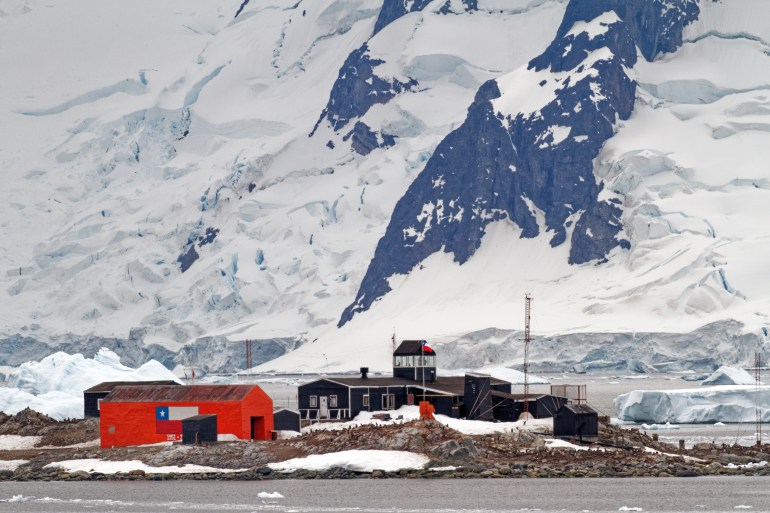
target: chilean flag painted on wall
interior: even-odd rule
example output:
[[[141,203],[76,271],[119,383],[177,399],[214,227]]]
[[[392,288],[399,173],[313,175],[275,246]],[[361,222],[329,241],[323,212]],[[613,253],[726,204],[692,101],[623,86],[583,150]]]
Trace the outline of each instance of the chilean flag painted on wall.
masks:
[[[193,416],[198,415],[198,407],[185,407],[163,406],[156,406],[156,434],[182,434],[182,420]]]

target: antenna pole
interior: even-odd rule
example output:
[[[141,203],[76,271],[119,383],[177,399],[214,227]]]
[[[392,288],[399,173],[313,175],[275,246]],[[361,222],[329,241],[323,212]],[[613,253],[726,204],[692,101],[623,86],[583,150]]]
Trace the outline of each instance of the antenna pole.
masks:
[[[529,379],[528,375],[529,363],[529,347],[531,340],[530,322],[531,316],[531,305],[532,297],[528,292],[525,296],[525,322],[524,345],[524,399],[523,412],[525,414],[525,420],[529,413]]]
[[[761,367],[761,353],[756,351],[755,356],[755,400],[756,422],[756,427],[755,431],[756,435],[756,446],[762,446],[762,420],[760,404],[760,389]]]

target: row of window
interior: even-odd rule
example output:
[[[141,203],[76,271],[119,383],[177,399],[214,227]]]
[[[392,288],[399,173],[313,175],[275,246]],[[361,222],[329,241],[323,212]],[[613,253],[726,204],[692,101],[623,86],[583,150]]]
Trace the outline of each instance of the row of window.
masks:
[[[382,394],[382,409],[395,409],[395,394]],[[334,408],[338,407],[338,395],[330,395],[328,401],[328,408]],[[309,403],[310,408],[318,408],[318,396],[311,395],[313,396],[309,396]],[[369,395],[363,395],[363,406],[368,407],[370,404]]]
[[[435,367],[435,355],[426,355],[424,356],[394,356],[394,367]]]

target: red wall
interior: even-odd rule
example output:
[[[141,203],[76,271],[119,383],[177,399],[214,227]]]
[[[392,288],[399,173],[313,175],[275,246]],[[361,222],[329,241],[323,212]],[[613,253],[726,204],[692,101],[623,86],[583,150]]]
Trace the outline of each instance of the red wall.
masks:
[[[100,435],[102,448],[148,444],[181,440],[181,435],[156,433],[156,406],[198,406],[198,414],[217,414],[217,434],[232,434],[241,439],[251,439],[251,417],[262,417],[261,428],[253,437],[258,440],[270,440],[273,427],[273,411],[272,400],[259,389],[255,389],[241,401],[215,402],[196,401],[186,402],[111,402],[107,400],[102,401],[100,407]]]

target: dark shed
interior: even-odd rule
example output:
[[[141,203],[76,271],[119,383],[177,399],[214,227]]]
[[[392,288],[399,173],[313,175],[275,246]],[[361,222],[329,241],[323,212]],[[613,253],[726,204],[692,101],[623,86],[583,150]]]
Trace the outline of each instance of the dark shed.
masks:
[[[300,432],[300,413],[297,411],[281,408],[282,409],[275,410],[273,414],[274,420],[274,431],[293,431]]]
[[[84,417],[100,417],[100,409],[99,404],[101,399],[105,398],[116,386],[147,386],[170,385],[180,385],[176,382],[171,380],[165,380],[161,381],[125,381],[103,382],[91,387],[83,392],[84,398]]]
[[[182,420],[182,444],[197,445],[203,443],[211,443],[217,441],[217,415],[213,414],[202,414],[193,416]]]
[[[489,421],[493,420],[493,404],[491,392],[491,377],[488,375],[473,373],[466,373],[465,377],[464,396],[464,400],[466,411],[466,418],[469,420],[484,420]]]
[[[554,436],[569,438],[576,438],[582,441],[594,441],[598,440],[598,412],[591,407],[585,404],[565,404],[559,410],[554,418]]]
[[[491,393],[493,399],[494,407],[494,419],[502,421],[517,421],[524,410],[525,394],[512,394],[501,392],[493,389]],[[563,404],[568,403],[566,398],[545,394],[531,394],[527,397],[528,411],[534,418],[547,418],[554,417]]]

